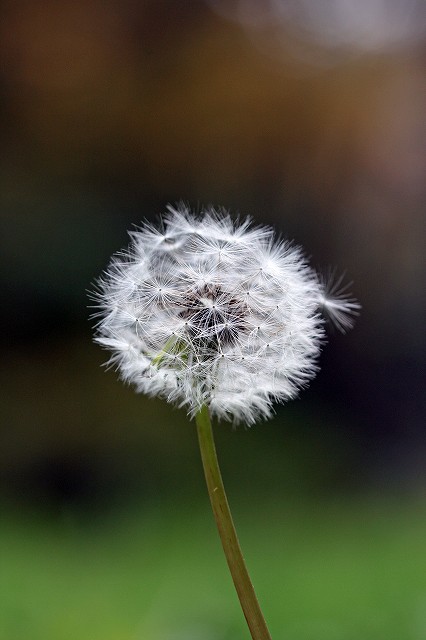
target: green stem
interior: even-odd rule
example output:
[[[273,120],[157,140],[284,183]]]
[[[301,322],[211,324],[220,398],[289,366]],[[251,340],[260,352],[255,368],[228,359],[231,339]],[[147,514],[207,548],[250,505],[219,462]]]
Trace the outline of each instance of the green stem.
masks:
[[[210,500],[224,551],[239,599],[253,640],[271,640],[271,638],[246,567],[233,522],[223,483],[217,458],[209,412],[207,407],[203,406],[196,416],[197,429],[200,449]]]

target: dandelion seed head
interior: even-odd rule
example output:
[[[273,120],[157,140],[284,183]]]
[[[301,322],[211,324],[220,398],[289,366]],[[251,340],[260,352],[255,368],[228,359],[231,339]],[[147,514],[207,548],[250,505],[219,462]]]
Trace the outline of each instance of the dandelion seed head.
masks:
[[[158,227],[147,223],[131,233],[131,244],[126,251],[116,254],[98,283],[94,295],[97,319],[95,341],[112,353],[107,364],[118,369],[122,379],[135,385],[137,391],[153,396],[160,396],[195,415],[204,404],[218,418],[251,424],[261,417],[270,417],[273,403],[293,399],[317,372],[317,360],[324,337],[325,316],[343,331],[349,329],[360,305],[352,298],[347,296],[340,280],[333,276],[328,281],[318,275],[307,263],[300,248],[276,239],[272,228],[253,225],[249,219],[233,221],[229,214],[209,208],[195,216],[184,204],[176,208],[169,206]]]

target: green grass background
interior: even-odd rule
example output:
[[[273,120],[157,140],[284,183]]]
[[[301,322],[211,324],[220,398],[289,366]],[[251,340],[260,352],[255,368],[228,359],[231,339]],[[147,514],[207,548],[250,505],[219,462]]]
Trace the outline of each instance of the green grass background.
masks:
[[[96,518],[65,512],[54,522],[9,512],[0,531],[2,552],[0,638],[4,640],[241,640],[249,637],[225,563],[207,499],[181,509],[174,501],[133,507]],[[247,496],[234,515],[246,558],[273,637],[278,640],[423,640],[426,636],[426,515],[422,503],[365,499],[344,504],[334,501],[317,501],[293,508],[276,501],[250,504]]]

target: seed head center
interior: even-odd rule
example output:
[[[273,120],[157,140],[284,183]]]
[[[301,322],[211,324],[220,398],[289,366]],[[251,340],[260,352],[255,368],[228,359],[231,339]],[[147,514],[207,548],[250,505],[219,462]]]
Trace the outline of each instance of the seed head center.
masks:
[[[243,302],[239,300],[232,294],[225,291],[217,285],[206,284],[201,287],[189,291],[184,298],[184,308],[179,315],[187,321],[185,324],[193,342],[198,340],[205,343],[208,348],[218,349],[226,344],[231,345],[236,343],[239,333],[246,330],[246,321],[247,309]]]

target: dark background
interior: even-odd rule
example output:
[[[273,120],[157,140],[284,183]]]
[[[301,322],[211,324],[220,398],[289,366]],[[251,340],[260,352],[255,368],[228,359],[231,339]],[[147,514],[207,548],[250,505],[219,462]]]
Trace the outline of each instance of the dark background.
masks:
[[[154,219],[169,202],[185,201],[195,208],[211,203],[275,226],[280,233],[302,245],[316,268],[335,266],[349,281],[363,309],[354,329],[345,336],[332,331],[321,358],[321,373],[297,401],[277,409],[276,419],[245,430],[217,424],[218,447],[227,482],[236,502],[300,500],[349,499],[367,494],[404,501],[409,496],[423,496],[426,487],[424,409],[425,334],[424,217],[426,170],[424,4],[370,2],[384,12],[377,24],[359,8],[366,21],[353,25],[349,16],[334,17],[332,4],[324,2],[318,25],[306,2],[304,12],[281,15],[265,12],[265,3],[144,1],[72,2],[3,2],[0,15],[1,50],[0,269],[1,292],[0,335],[2,341],[0,470],[5,517],[12,513],[54,522],[68,512],[91,522],[129,504],[141,511],[164,500],[184,508],[205,497],[194,431],[183,413],[137,395],[99,367],[107,356],[93,343],[87,293],[113,253],[127,244],[127,230],[145,218]]]

